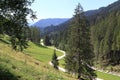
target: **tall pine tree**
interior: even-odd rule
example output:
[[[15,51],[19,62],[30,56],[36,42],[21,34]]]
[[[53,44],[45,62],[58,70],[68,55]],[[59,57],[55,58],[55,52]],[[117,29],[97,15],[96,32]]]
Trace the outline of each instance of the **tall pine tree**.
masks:
[[[46,46],[50,46],[51,44],[50,39],[48,35],[46,35],[44,39],[44,43]]]
[[[93,54],[94,55],[92,51],[92,47],[90,43],[90,34],[87,20],[85,18],[82,6],[79,4],[78,4],[75,10],[75,16],[74,14],[73,20],[70,27],[68,37],[68,47],[69,45],[67,52],[67,54],[65,60],[66,63],[65,66],[68,71],[68,72],[73,73],[78,75],[78,79],[80,80],[82,79],[89,80],[93,80],[93,77],[94,79],[96,75],[95,74],[93,68],[92,70],[90,66],[94,65],[93,64],[92,61],[93,63],[93,56],[94,58]]]

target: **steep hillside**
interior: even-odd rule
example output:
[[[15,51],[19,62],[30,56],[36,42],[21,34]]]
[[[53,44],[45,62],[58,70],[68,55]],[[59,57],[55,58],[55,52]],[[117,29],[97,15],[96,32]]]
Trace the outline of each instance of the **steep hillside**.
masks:
[[[57,26],[52,26],[51,28],[51,26],[44,29],[44,35],[49,34],[54,41],[56,43],[53,43],[57,45],[55,46],[65,50],[67,46],[66,44],[67,40],[66,41],[67,37],[67,34],[69,27],[71,24],[72,19],[71,19],[66,22]],[[87,16],[89,26],[92,26],[96,24],[101,22],[103,19],[107,18],[107,17],[111,12],[118,11],[120,10],[119,8],[120,6],[120,0],[117,1],[111,4],[106,7],[103,7],[97,10],[93,10],[85,12],[86,18]]]
[[[0,80],[59,80],[57,79],[64,80],[76,80],[75,78],[69,77],[71,76],[65,73],[59,72],[54,69],[52,68],[54,67],[49,66],[48,63],[49,61],[45,58],[46,56],[42,54],[43,52],[39,53],[37,50],[39,49],[43,49],[39,51],[46,51],[46,50],[49,52],[45,53],[47,52],[44,53],[47,54],[48,53],[48,57],[51,58],[52,54],[49,54],[50,53],[49,51],[53,51],[50,49],[50,50],[46,48],[35,44],[30,42],[29,45],[30,48],[34,48],[31,50],[28,49],[27,52],[31,52],[30,54],[25,52],[24,53],[20,52],[17,52],[12,49],[11,48],[9,42],[10,44],[9,39],[9,37],[8,36],[4,37],[1,40],[1,34],[0,37]],[[42,56],[43,55],[44,57],[44,58],[40,57],[36,57],[38,56],[38,54]],[[26,65],[25,63],[26,60]],[[36,47],[36,50],[35,49]],[[37,59],[39,60],[36,60]]]
[[[106,66],[110,65],[115,66],[120,64],[120,56],[119,58],[120,54],[119,55],[120,51],[120,11],[113,11],[115,12],[111,12],[110,15],[109,15],[104,19],[102,21],[91,27],[91,34],[92,42],[94,47],[94,51],[96,55],[96,58],[99,64]],[[118,70],[119,72],[119,67]],[[115,69],[110,69],[113,70]]]
[[[90,10],[85,12],[85,16],[86,16],[88,20],[90,25],[94,25],[94,24],[99,22],[100,20],[101,22],[101,19],[105,18],[107,15],[108,14],[113,11],[115,11],[120,10],[120,0],[117,1],[111,4],[106,7],[102,7],[96,10]],[[57,32],[65,30],[68,28],[69,28],[69,26],[71,22],[72,18],[69,20],[68,21],[56,26],[51,26],[53,27],[50,26],[44,29],[44,34],[49,34],[55,32],[53,31]]]

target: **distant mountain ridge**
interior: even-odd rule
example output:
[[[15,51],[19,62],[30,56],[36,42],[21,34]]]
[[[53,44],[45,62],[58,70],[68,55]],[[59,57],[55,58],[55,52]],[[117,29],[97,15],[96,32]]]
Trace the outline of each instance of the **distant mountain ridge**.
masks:
[[[90,10],[85,12],[85,15],[91,26],[92,25],[93,25],[101,20],[100,18],[105,18],[110,12],[120,10],[120,0],[119,0],[115,2],[111,4],[110,4],[106,7],[102,7],[98,9],[94,10]],[[51,26],[45,28],[44,31],[45,34],[49,34],[54,32],[58,32],[62,31],[67,30],[67,27],[68,29],[72,20],[72,18],[67,21],[59,25],[51,27]]]
[[[50,25],[56,26],[65,22],[70,19],[68,18],[49,18],[47,19],[42,19],[32,25],[32,26],[36,26],[40,28],[46,28],[48,26],[52,26]]]

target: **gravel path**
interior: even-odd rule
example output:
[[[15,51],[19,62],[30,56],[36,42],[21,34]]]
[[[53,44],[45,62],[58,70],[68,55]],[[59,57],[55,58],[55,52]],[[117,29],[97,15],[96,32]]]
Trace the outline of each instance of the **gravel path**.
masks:
[[[54,48],[57,49],[55,50],[62,52],[63,54],[63,55],[58,57],[57,59],[59,60],[65,57],[66,56],[66,52],[62,50]],[[58,68],[60,71],[67,72],[67,70],[59,66],[58,67]],[[53,66],[52,62],[51,61],[48,63],[52,66]],[[97,78],[94,80],[102,80],[104,79]],[[52,47],[52,49],[53,49],[53,48]]]
[[[57,59],[59,60],[65,57],[66,54],[65,51],[61,50],[55,48],[56,50],[62,52],[63,54],[63,55],[58,57]],[[59,66],[58,65],[58,69],[61,71],[65,72],[67,71],[63,68]],[[52,66],[53,66],[52,62],[50,60],[49,64]]]

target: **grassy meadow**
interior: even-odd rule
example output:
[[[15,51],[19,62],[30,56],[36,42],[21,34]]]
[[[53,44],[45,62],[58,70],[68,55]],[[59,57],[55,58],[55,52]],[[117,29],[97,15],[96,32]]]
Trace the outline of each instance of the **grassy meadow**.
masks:
[[[39,45],[39,46],[35,44],[30,42],[29,44],[30,48],[27,49],[27,50],[23,52],[25,53],[19,52],[17,52],[12,49],[10,44],[9,43],[9,38],[10,37],[6,36],[1,39],[0,40],[0,80],[77,80],[70,75],[54,69],[53,67],[48,64],[49,60],[51,60],[51,57],[53,53],[53,50]],[[47,57],[47,53],[48,53],[48,57],[46,58],[41,58],[43,56],[45,55],[42,55],[41,56],[41,57],[35,57],[40,55],[40,54],[40,53],[43,54],[43,53],[37,51],[38,50],[43,50],[41,49],[46,50],[47,50],[45,54]],[[33,51],[33,52],[34,54],[39,53],[39,54],[35,55],[32,55],[32,51]],[[58,55],[62,55],[62,54],[58,52]],[[31,47],[32,49],[34,46],[34,49],[32,50],[30,50]],[[25,61],[26,59],[26,63],[25,65]],[[50,50],[51,52],[51,53],[49,52]],[[31,52],[31,53],[27,53],[30,52]],[[36,47],[36,50],[35,49]],[[28,55],[25,55],[26,54]]]
[[[44,46],[42,46],[39,44],[35,44],[31,42],[29,42],[29,46],[30,45],[25,51],[27,53],[31,56],[38,60],[42,62],[49,63],[47,62],[51,61],[54,50]],[[64,54],[58,51],[56,51],[57,56],[60,56]]]
[[[53,67],[48,64],[52,57],[53,51],[53,49],[48,47],[42,46],[38,44],[35,44],[31,42],[29,42],[29,46],[23,53],[21,52],[14,51],[11,47],[8,36],[4,36],[1,40],[0,38],[0,80],[76,80],[76,78],[75,77],[63,72],[55,70]],[[100,78],[104,80],[120,80],[120,77],[118,76],[113,75],[97,71],[96,71],[98,78]],[[65,61],[64,63],[64,58],[59,61],[59,65],[62,67],[64,67]],[[57,55],[60,56],[64,54],[58,51],[57,50]],[[26,60],[26,65],[25,63]],[[26,54],[28,55],[25,55]]]
[[[116,76],[111,74],[104,73],[99,71],[96,71],[98,78],[100,78],[104,80],[120,80],[120,76]]]

